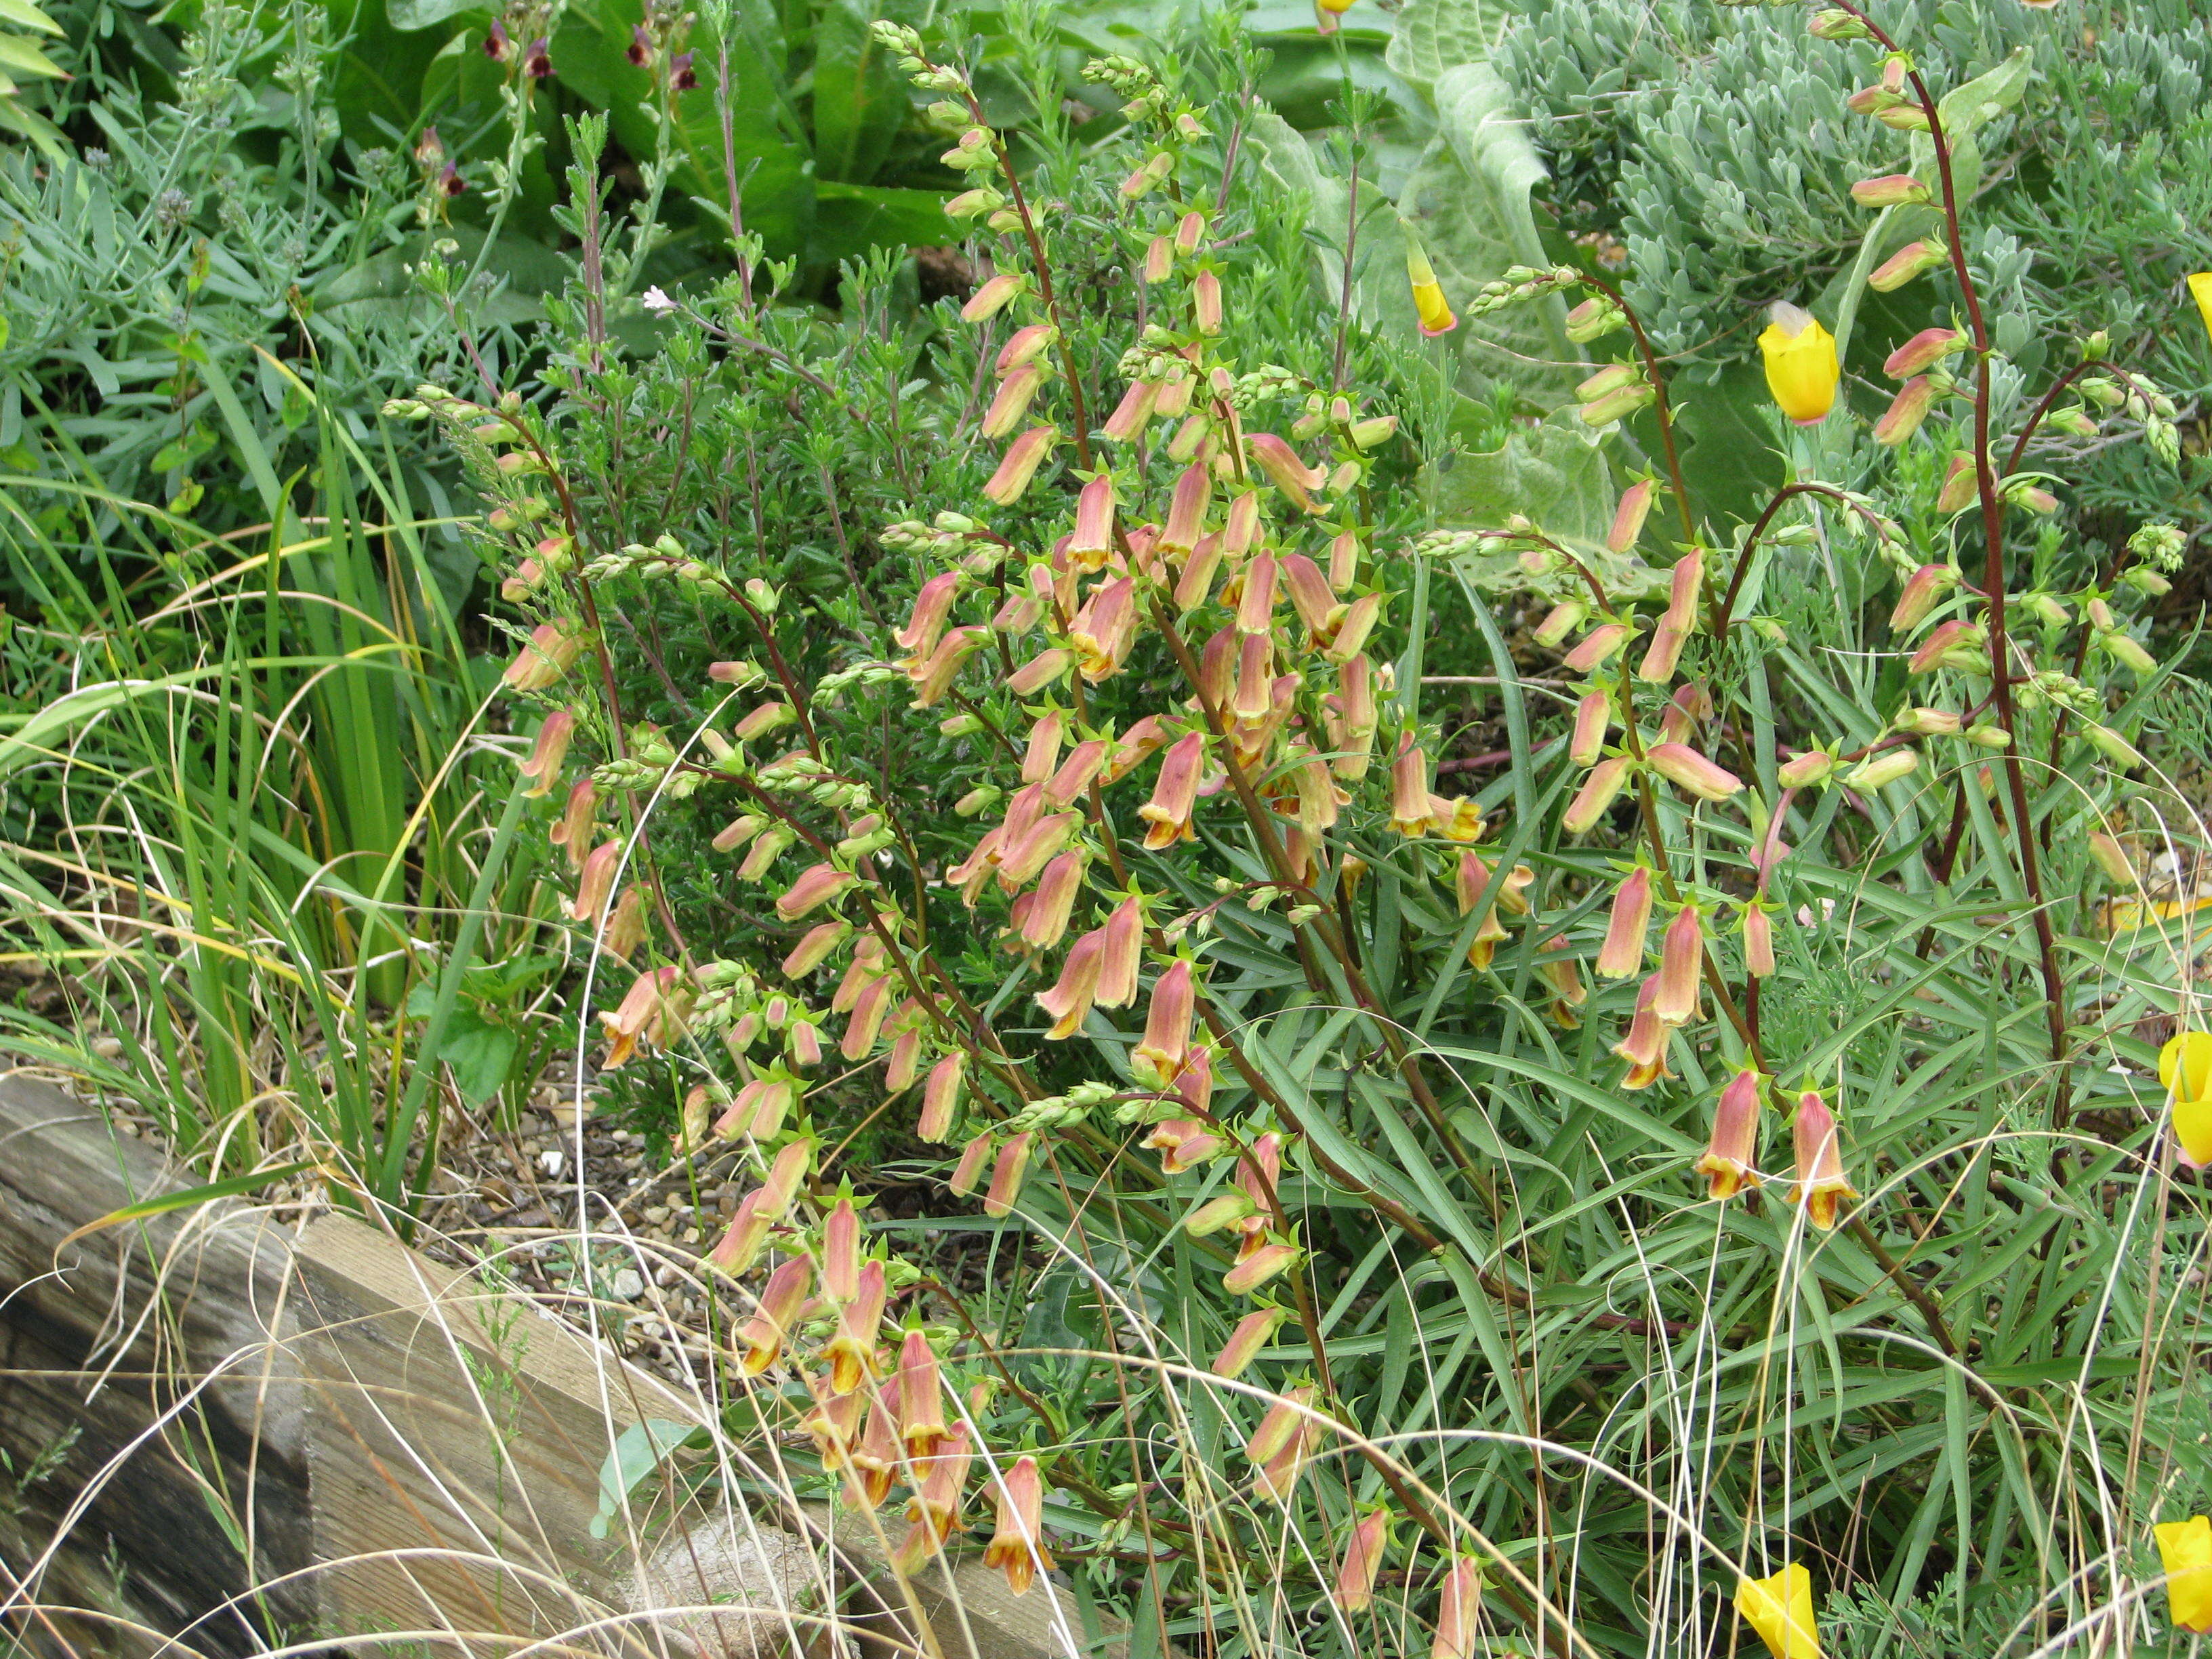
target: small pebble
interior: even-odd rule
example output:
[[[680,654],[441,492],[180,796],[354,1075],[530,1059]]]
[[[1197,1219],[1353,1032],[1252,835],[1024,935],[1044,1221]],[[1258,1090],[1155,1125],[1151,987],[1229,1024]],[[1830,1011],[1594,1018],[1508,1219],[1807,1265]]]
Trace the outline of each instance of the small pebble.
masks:
[[[659,1224],[666,1222],[671,1213],[669,1206],[665,1205],[648,1206],[643,1212],[644,1218],[649,1224]]]
[[[617,1300],[633,1301],[641,1297],[646,1290],[646,1282],[642,1275],[635,1268],[624,1267],[613,1275],[611,1285],[611,1292]]]
[[[563,1153],[556,1148],[548,1148],[538,1158],[538,1164],[549,1179],[559,1179],[567,1163]]]

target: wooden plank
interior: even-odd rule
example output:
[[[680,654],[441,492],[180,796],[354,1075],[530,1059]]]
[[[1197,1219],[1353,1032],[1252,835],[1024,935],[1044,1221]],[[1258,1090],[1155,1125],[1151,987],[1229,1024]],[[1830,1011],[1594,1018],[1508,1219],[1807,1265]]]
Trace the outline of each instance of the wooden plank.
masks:
[[[32,1600],[93,1609],[184,1637],[190,1650],[238,1656],[258,1650],[273,1632],[311,1626],[316,1611],[312,1587],[298,1581],[261,1598],[251,1588],[307,1567],[309,1498],[300,1421],[286,1386],[288,1365],[254,1312],[280,1300],[288,1252],[283,1233],[248,1217],[222,1223],[212,1211],[164,1216],[59,1247],[70,1231],[171,1182],[161,1157],[141,1142],[112,1135],[100,1114],[42,1083],[0,1076],[0,1442],[19,1471],[73,1431],[76,1437],[54,1476],[19,1494],[0,1528],[0,1557]],[[9,1622],[50,1649],[87,1620],[46,1622],[14,1614]],[[93,1643],[102,1652],[129,1651],[133,1644],[109,1628]]]
[[[354,1217],[327,1213],[294,1234],[238,1204],[203,1206],[88,1237],[55,1258],[64,1237],[126,1202],[175,1186],[174,1173],[143,1143],[112,1136],[100,1114],[39,1083],[0,1077],[0,1443],[20,1468],[74,1426],[81,1436],[56,1478],[29,1488],[15,1516],[0,1503],[0,1559],[13,1575],[35,1570],[34,1595],[185,1636],[187,1650],[230,1656],[301,1637],[417,1633],[416,1649],[489,1656],[591,1626],[642,1586],[652,1607],[682,1600],[829,1607],[909,1648],[931,1644],[947,1659],[1035,1659],[1081,1650],[1068,1598],[1042,1583],[1018,1599],[973,1555],[927,1566],[914,1583],[915,1606],[889,1581],[881,1536],[862,1518],[819,1504],[782,1514],[664,1516],[634,1548],[591,1538],[601,1468],[621,1431],[646,1417],[696,1421],[693,1403],[532,1303],[438,1264]],[[47,1627],[13,1617],[27,1643],[57,1655],[88,1630],[98,1651],[125,1656],[134,1644],[84,1620]],[[780,1615],[718,1628],[728,1652],[780,1650],[792,1626]],[[662,1652],[648,1621],[587,1634],[577,1645],[635,1655]],[[711,1620],[663,1620],[672,1636],[719,1634]],[[696,1571],[710,1556],[722,1564],[713,1580]]]
[[[380,1620],[405,1629],[453,1627],[457,1639],[470,1635],[554,1636],[603,1615],[622,1565],[588,1530],[599,1504],[599,1473],[619,1432],[644,1416],[694,1420],[680,1396],[522,1298],[502,1294],[427,1259],[351,1217],[325,1215],[306,1228],[297,1246],[296,1346],[313,1405],[307,1455],[314,1489],[314,1555],[331,1565],[325,1589],[325,1616],[352,1630]]]

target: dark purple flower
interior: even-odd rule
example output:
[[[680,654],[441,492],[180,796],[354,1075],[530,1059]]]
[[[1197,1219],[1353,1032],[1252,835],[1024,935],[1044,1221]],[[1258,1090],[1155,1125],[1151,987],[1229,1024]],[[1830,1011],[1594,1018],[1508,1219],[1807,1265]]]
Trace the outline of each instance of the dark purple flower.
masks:
[[[524,72],[532,78],[541,80],[550,77],[554,72],[547,38],[540,37],[531,43],[525,53],[523,62]]]
[[[495,18],[483,48],[487,56],[495,61],[504,63],[513,56],[513,45],[502,21]]]
[[[443,194],[449,198],[457,197],[465,191],[466,185],[456,163],[448,162],[440,176],[439,184]]]
[[[628,61],[634,66],[643,67],[650,62],[653,52],[653,38],[642,23],[633,26],[632,41],[627,52]]]
[[[669,65],[669,85],[672,92],[681,92],[696,88],[699,83],[693,69],[693,54],[687,52],[672,57]]]

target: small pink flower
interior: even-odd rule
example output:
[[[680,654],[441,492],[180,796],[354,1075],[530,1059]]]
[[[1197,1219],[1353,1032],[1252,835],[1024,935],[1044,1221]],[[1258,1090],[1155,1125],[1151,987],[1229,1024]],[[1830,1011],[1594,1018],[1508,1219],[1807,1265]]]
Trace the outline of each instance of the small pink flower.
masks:
[[[509,689],[525,692],[545,690],[558,682],[580,653],[586,637],[580,629],[550,622],[537,626],[501,677]]]
[[[1288,1309],[1273,1306],[1258,1309],[1241,1319],[1210,1368],[1213,1373],[1228,1379],[1240,1376],[1273,1340],[1275,1332],[1289,1316]]]
[[[965,1054],[957,1051],[937,1062],[925,1081],[923,1105],[916,1127],[917,1139],[938,1145],[948,1139],[963,1089]]]
[[[1639,864],[1624,878],[1611,907],[1607,931],[1595,964],[1595,972],[1601,978],[1624,978],[1641,969],[1653,902],[1652,870]]]
[[[1035,1140],[1034,1132],[1025,1132],[1011,1137],[1000,1150],[983,1206],[985,1215],[996,1218],[1010,1215],[1018,1198]]]
[[[1698,1013],[1700,978],[1704,963],[1703,920],[1695,904],[1685,904],[1664,933],[1658,987],[1653,1003],[1653,1013],[1662,1024],[1676,1027],[1695,1018]]]

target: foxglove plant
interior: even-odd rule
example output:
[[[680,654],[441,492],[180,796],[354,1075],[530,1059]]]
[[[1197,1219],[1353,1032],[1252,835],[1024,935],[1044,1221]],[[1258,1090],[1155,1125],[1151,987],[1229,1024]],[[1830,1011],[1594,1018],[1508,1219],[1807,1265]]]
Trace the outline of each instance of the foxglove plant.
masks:
[[[620,991],[602,995],[610,1069],[659,1051],[735,1074],[698,1084],[684,1140],[734,1148],[748,1173],[713,1262],[749,1287],[737,1363],[750,1422],[773,1431],[792,1405],[826,1473],[871,1510],[908,1490],[908,1572],[950,1546],[980,1471],[1000,1519],[988,1552],[1020,1584],[1066,1548],[1046,1544],[1054,1495],[1089,1511],[1085,1525],[1189,1552],[1216,1522],[1239,1547],[1286,1527],[1315,1542],[1296,1586],[1324,1619],[1414,1604],[1434,1653],[1479,1651],[1486,1621],[1515,1621],[1554,1652],[1570,1647],[1544,1482],[1489,1482],[1537,1440],[1547,1401],[1516,1372],[1554,1364],[1558,1342],[1734,1345],[1755,1325],[1712,1291],[1651,1291],[1631,1313],[1603,1294],[1633,1244],[1706,1200],[1705,1238],[1723,1228],[1778,1306],[1848,1244],[1868,1319],[1955,1366],[1968,1355],[1970,1309],[1945,1302],[1871,1224],[1898,1177],[1857,1152],[1863,1103],[1827,1071],[1839,1053],[1765,1006],[1776,981],[1802,976],[1861,823],[1893,819],[1899,802],[1936,788],[1951,827],[1913,842],[1917,881],[1941,887],[1971,830],[2024,931],[2062,1128],[2084,1008],[2044,886],[2053,844],[2112,805],[2135,748],[2142,698],[2124,694],[2159,671],[2117,607],[2158,588],[2175,538],[2154,530],[2087,589],[2051,591],[2007,544],[2022,514],[2044,518],[2052,480],[2026,470],[2036,432],[2055,421],[2131,424],[2170,448],[2173,405],[2097,341],[2039,404],[2017,397],[1983,313],[1945,146],[1945,117],[1907,59],[1848,7],[1820,13],[1816,33],[1872,41],[1877,94],[1855,101],[1915,148],[1863,196],[1937,211],[1912,260],[1869,269],[1899,295],[1948,283],[1956,310],[1900,343],[1875,447],[1894,465],[1833,483],[1789,482],[1747,524],[1719,527],[1698,511],[1665,362],[1622,295],[1571,267],[1510,270],[1472,294],[1449,295],[1410,238],[1407,275],[1426,334],[1519,303],[1560,298],[1578,343],[1626,335],[1620,360],[1591,365],[1579,422],[1598,439],[1647,419],[1654,454],[1633,471],[1597,544],[1522,520],[1410,545],[1387,531],[1405,409],[1349,376],[1254,360],[1273,305],[1236,215],[1247,110],[1184,98],[1160,71],[1109,58],[1091,72],[1123,104],[1102,226],[1112,255],[1070,275],[1082,258],[1056,220],[1091,210],[1050,167],[1018,169],[969,77],[894,25],[878,41],[936,103],[965,185],[951,210],[972,228],[976,278],[945,384],[966,389],[957,437],[979,453],[961,495],[916,490],[875,540],[904,579],[867,637],[873,648],[824,672],[797,656],[789,586],[707,546],[690,526],[611,535],[584,512],[544,417],[515,399],[464,400],[433,388],[409,405],[447,420],[493,483],[528,628],[520,629],[509,684],[558,705],[526,780],[556,799],[570,754],[604,757],[570,787],[555,826],[600,958],[632,964]],[[1108,1248],[1175,1261],[1189,1375],[1237,1420],[1244,1464],[1220,1482],[1192,1473],[1176,1516],[1154,1514],[1139,1426],[1180,1419],[1123,1380],[1090,1403],[1130,1425],[1127,1446],[1079,1447],[1066,1408],[919,1267],[869,1236],[829,1126],[857,1092],[946,1152],[949,1193],[994,1222],[1022,1219],[1086,1273],[1117,1378],[1141,1375],[1155,1325],[1137,1310],[1146,1269],[1097,1269]],[[1505,553],[1540,617],[1516,655],[1486,609],[1510,690],[1531,664],[1571,714],[1552,744],[1511,733],[1513,777],[1458,796],[1420,718],[1431,575],[1465,555]],[[1868,550],[1897,580],[1880,710],[1862,721],[1848,695],[1794,668],[1788,698],[1745,662],[1792,650],[1785,617],[1759,611],[1801,549]],[[1448,1316],[1495,1376],[1437,1449],[1382,1444],[1369,1392],[1400,1387],[1336,1334],[1392,1260],[1389,1333]],[[604,595],[659,592],[715,619],[690,735],[627,716]],[[1612,1199],[1589,1188],[1531,1212],[1564,1133],[1537,1088],[1608,1122],[1664,1127],[1620,1198],[1630,1241],[1608,1257],[1566,1224],[1593,1227]],[[655,819],[682,805],[774,951],[695,949],[670,903]],[[1785,308],[1769,329],[1778,437],[1834,434],[1841,374],[1826,328]],[[769,292],[744,291],[733,318],[654,300],[675,325],[835,392],[835,358],[775,336]],[[1751,1547],[1692,1547],[1726,1563],[1770,1642],[1812,1639],[1804,1567],[1754,1578]],[[950,811],[902,786],[875,728],[963,757]],[[1577,1372],[1574,1410],[1608,1405],[1607,1371]],[[1638,548],[1672,543],[1664,576],[1637,568]],[[1792,1180],[1768,1110],[1789,1110]],[[2034,770],[2063,771],[2065,791],[2029,787]]]

